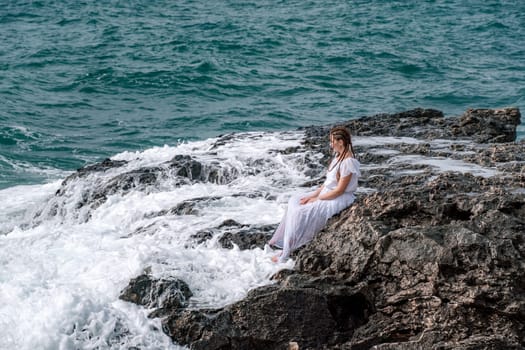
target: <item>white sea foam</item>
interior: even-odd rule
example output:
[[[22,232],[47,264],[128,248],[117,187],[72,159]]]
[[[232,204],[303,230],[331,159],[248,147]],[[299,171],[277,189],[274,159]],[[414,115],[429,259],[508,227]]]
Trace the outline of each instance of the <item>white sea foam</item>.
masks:
[[[22,222],[27,221],[28,217],[27,216],[32,214],[33,210],[40,205],[59,188],[61,181],[57,181],[44,185],[17,186],[1,190],[0,191],[0,203],[2,203],[2,209],[0,212],[0,235],[4,234],[11,231]]]
[[[392,144],[421,144],[426,142],[415,138],[407,137],[400,137],[378,136],[370,136],[368,137],[354,137],[353,142],[354,146],[365,146],[369,147],[378,146],[382,146]]]
[[[409,175],[422,173],[426,171],[422,169],[407,169],[397,170],[400,165],[426,165],[431,167],[436,173],[449,172],[469,173],[475,176],[487,177],[491,177],[501,174],[497,169],[489,167],[485,167],[469,162],[446,157],[433,157],[414,154],[402,154],[397,150],[389,148],[388,145],[408,144],[412,145],[428,143],[432,150],[447,154],[471,154],[476,153],[468,148],[472,141],[464,140],[455,140],[437,139],[426,142],[426,141],[408,137],[355,137],[354,144],[368,147],[370,152],[375,154],[391,156],[385,164],[362,164],[363,171],[369,170],[388,169],[395,172],[398,175]],[[466,150],[458,151],[450,147],[453,145],[462,145],[466,147]]]
[[[66,193],[57,200],[54,194],[60,188],[60,181],[41,186],[19,186],[0,191],[0,199],[4,204],[1,212],[0,261],[0,330],[0,349],[128,348],[134,346],[145,348],[179,349],[160,329],[159,320],[148,319],[146,309],[118,300],[121,289],[148,266],[156,277],[175,277],[186,281],[193,293],[190,307],[221,307],[239,300],[252,288],[270,283],[269,277],[281,268],[293,266],[293,262],[276,265],[270,261],[272,251],[257,249],[242,251],[237,248],[225,249],[218,246],[217,237],[198,245],[188,245],[191,234],[218,226],[226,219],[232,219],[242,224],[261,225],[278,223],[283,213],[286,199],[306,178],[302,171],[302,155],[286,155],[272,151],[299,145],[301,133],[284,133],[274,134],[248,133],[233,136],[228,142],[214,146],[216,139],[155,148],[136,153],[126,152],[117,155],[112,159],[129,161],[126,165],[103,172],[97,172],[69,182]],[[187,154],[204,163],[219,160],[221,164],[236,168],[245,175],[227,184],[199,183],[180,186],[171,185],[170,179],[160,179],[154,188],[146,191],[139,189],[114,193],[97,208],[76,208],[84,192],[102,185],[118,174],[143,167],[160,166],[177,154]],[[219,198],[196,204],[198,215],[145,215],[169,209],[186,200],[200,197]],[[257,192],[263,194],[252,198],[241,194]],[[33,220],[31,216],[40,212],[39,220]],[[264,195],[271,195],[278,199],[268,200]]]
[[[378,155],[392,155],[401,153],[401,152],[396,150],[379,148],[380,149],[373,149],[372,148],[371,153]]]
[[[480,166],[476,164],[454,159],[442,157],[428,157],[417,155],[402,155],[394,157],[389,160],[389,164],[393,165],[402,163],[403,164],[419,164],[428,165],[436,169],[440,172],[450,172],[469,173],[475,176],[488,177],[493,177],[499,173],[496,169]]]

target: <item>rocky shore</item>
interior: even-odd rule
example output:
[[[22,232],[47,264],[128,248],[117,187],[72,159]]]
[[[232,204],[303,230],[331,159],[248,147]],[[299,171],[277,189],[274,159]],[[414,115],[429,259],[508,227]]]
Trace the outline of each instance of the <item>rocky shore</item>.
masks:
[[[177,343],[196,349],[287,349],[296,346],[301,349],[525,349],[525,142],[516,142],[516,127],[520,122],[520,111],[514,107],[498,110],[467,110],[462,116],[445,118],[440,111],[419,109],[396,114],[360,118],[344,123],[359,141],[354,144],[361,163],[367,165],[362,177],[357,201],[330,221],[325,229],[310,243],[294,254],[295,269],[281,271],[274,276],[274,284],[252,290],[243,300],[220,309],[187,309],[191,292],[183,281],[151,280],[146,275],[137,277],[122,293],[122,299],[155,309],[150,317],[162,317],[163,330]],[[220,225],[229,229],[220,242],[225,248],[234,243],[242,249],[263,245],[272,232],[272,226],[256,227],[244,226],[230,220]],[[328,126],[305,128],[305,137],[301,147],[285,151],[298,153],[312,151],[324,153],[324,159],[311,164],[313,179],[305,187],[321,182],[321,170],[328,159],[326,148]],[[177,170],[184,180],[217,177],[219,172],[213,169],[205,174],[192,160],[179,157],[174,163],[185,163],[184,170]],[[190,215],[198,209],[198,201],[184,204],[169,211],[173,215]],[[101,193],[89,193],[95,204],[104,200],[108,190],[103,187]],[[194,239],[197,243],[214,235],[210,232],[200,232]],[[148,184],[155,179],[147,171],[140,174]],[[113,165],[108,161],[89,171],[96,171]]]

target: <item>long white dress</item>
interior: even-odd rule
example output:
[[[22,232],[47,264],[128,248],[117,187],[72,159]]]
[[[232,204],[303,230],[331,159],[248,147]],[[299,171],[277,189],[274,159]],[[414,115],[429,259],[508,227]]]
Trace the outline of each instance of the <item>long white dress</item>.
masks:
[[[289,200],[287,209],[283,217],[270,242],[272,244],[283,249],[279,262],[284,262],[289,256],[292,251],[312,240],[315,234],[319,232],[326,224],[330,218],[352,204],[355,199],[354,193],[357,188],[358,180],[360,176],[360,164],[358,160],[350,157],[343,160],[335,168],[336,159],[333,160],[327,173],[323,189],[320,194],[328,192],[336,188],[338,183],[337,176],[337,171],[341,178],[352,174],[351,179],[344,193],[334,199],[328,200],[318,200],[312,203],[301,205],[299,199],[311,195],[313,192],[294,195]]]

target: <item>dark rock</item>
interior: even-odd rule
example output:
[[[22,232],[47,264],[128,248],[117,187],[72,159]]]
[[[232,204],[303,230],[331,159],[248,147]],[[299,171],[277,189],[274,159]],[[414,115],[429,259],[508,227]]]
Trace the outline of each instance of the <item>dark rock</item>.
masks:
[[[187,178],[192,179],[200,179],[203,175],[202,171],[204,166],[199,162],[195,160],[190,156],[186,155],[176,155],[169,163],[171,168],[176,168],[176,175]]]
[[[109,196],[119,193],[123,195],[134,189],[146,191],[155,188],[160,178],[167,176],[166,169],[161,167],[149,167],[132,170],[122,173],[106,179],[102,178],[98,178],[87,186],[81,185],[71,182],[85,176],[90,172],[86,171],[80,175],[74,174],[64,181],[52,201],[54,205],[54,209],[46,214],[51,216],[60,215],[65,216],[70,209],[64,207],[63,202],[74,199],[76,202],[73,209],[77,213],[69,213],[73,216],[79,216],[78,211],[83,208],[89,208],[84,212],[85,216],[83,221],[89,221],[91,212],[107,201]],[[173,182],[174,185],[181,185],[190,181],[180,177]],[[77,196],[79,188],[82,190],[81,195]],[[100,165],[94,165],[95,169],[98,169]],[[35,219],[41,214],[39,212]]]
[[[158,211],[158,212],[149,213],[144,217],[149,218],[170,215],[198,215],[199,211],[198,206],[203,205],[209,204],[211,202],[216,201],[221,199],[221,197],[199,197],[183,201],[171,209]]]
[[[228,219],[215,228],[211,228],[202,230],[190,236],[190,244],[187,246],[192,246],[201,244],[212,238],[214,235],[218,235],[224,232],[228,228],[232,227],[237,228],[243,227],[244,226],[232,219]]]
[[[97,183],[79,188],[85,188],[73,209],[78,210],[85,207],[94,210],[107,201],[108,197],[115,194],[125,195],[132,190],[154,191],[162,180],[171,179],[170,184],[175,187],[196,182],[209,182],[221,184],[226,184],[237,178],[240,173],[238,169],[224,166],[216,160],[206,165],[186,155],[176,155],[173,159],[162,166],[140,168],[125,172],[106,179],[97,179]],[[65,214],[60,198],[76,197],[79,186],[70,184],[75,180],[81,179],[94,172],[100,172],[126,164],[126,162],[107,160],[81,169],[67,178],[62,184],[60,189],[56,192],[55,207],[46,213],[52,216]],[[191,204],[185,202],[186,208],[174,208],[175,212],[170,214],[181,215],[176,211],[187,212],[192,211]],[[89,220],[91,214],[87,213],[85,221]],[[38,213],[35,219],[42,214]]]
[[[433,339],[431,348],[449,348],[470,342],[485,349],[479,339],[516,348],[522,347],[525,316],[525,248],[524,243],[525,221],[521,211],[525,203],[524,195],[488,190],[474,197],[470,191],[472,185],[460,176],[452,177],[444,176],[432,182],[430,186],[401,191],[394,190],[373,194],[349,209],[334,221],[309,245],[298,254],[297,270],[312,275],[334,275],[346,283],[357,284],[365,283],[369,286],[376,311],[370,318],[370,322],[358,328],[350,341],[346,343],[347,348],[368,348],[376,344],[402,343],[411,348],[425,348],[424,334],[433,332],[442,336]]]
[[[220,224],[218,228],[231,227],[241,227],[245,226],[232,219],[227,219]]]
[[[191,344],[191,349],[263,349],[267,350],[278,349],[285,349],[289,342],[300,339],[300,349],[312,348],[317,349],[338,339],[341,335],[350,332],[352,328],[366,322],[370,306],[365,296],[358,291],[347,288],[327,286],[322,291],[310,285],[299,282],[291,283],[285,288],[270,286],[260,288],[249,293],[244,300],[220,310],[208,310],[204,311],[190,310],[172,314],[163,321],[163,329],[179,344]]]
[[[278,225],[264,225],[262,226],[251,226],[237,230],[229,230],[222,235],[218,242],[224,248],[229,249],[233,248],[233,244],[237,245],[240,250],[253,249],[257,247],[262,249],[266,243],[270,240],[277,226]]]
[[[449,135],[443,127],[447,126],[448,122],[441,111],[419,108],[394,114],[380,114],[368,117],[364,117],[347,122],[342,124],[350,129],[353,135],[358,136],[385,136],[408,137],[414,137],[422,139],[448,138]]]
[[[253,249],[257,247],[262,249],[264,246],[270,239],[277,225],[243,225],[229,218],[216,228],[212,228],[200,231],[190,237],[192,245],[201,244],[215,236],[220,236],[218,243],[222,248],[231,249],[234,244],[238,246],[240,250]]]
[[[452,133],[457,136],[470,136],[474,138],[476,142],[484,143],[513,142],[516,138],[516,126],[520,124],[521,115],[517,108],[506,108],[497,110],[487,109],[470,109],[466,111],[452,127]]]
[[[157,280],[146,274],[143,274],[131,280],[128,286],[121,292],[120,299],[150,308],[155,309],[150,315],[150,317],[159,317],[169,312],[187,307],[188,303],[188,299],[192,296],[192,292],[184,281],[177,279],[163,279]]]
[[[215,149],[219,147],[227,144],[232,142],[236,137],[237,136],[233,133],[228,133],[230,134],[220,135],[219,135],[217,140],[212,146],[210,149]]]
[[[70,182],[76,179],[84,177],[92,173],[104,172],[110,169],[117,168],[127,164],[127,161],[122,161],[114,160],[107,158],[101,162],[90,165],[80,168],[74,173],[65,179],[62,184],[62,189]],[[60,194],[60,188],[58,192]]]
[[[297,252],[295,270],[283,270],[274,276],[275,284],[253,290],[241,301],[217,310],[174,310],[163,322],[163,330],[177,342],[195,349],[284,349],[293,340],[303,349],[525,349],[525,190],[525,142],[514,143],[515,127],[520,121],[519,110],[510,108],[499,110],[469,110],[461,118],[445,118],[440,111],[419,109],[391,115],[382,115],[345,122],[355,135],[417,137],[421,143],[382,145],[393,152],[377,153],[373,146],[361,148],[359,152],[367,162],[373,162],[374,166],[364,170],[360,188],[369,187],[352,206],[330,220],[326,227],[312,241]],[[305,128],[304,150],[324,153],[326,160],[329,156],[326,150],[328,127]],[[220,232],[225,241],[244,243],[242,232],[251,228],[232,225]],[[435,161],[447,158],[468,166],[466,170],[444,171],[435,166]],[[412,163],[410,157],[433,160],[424,164]],[[446,144],[432,141],[436,139],[462,140]],[[494,173],[476,173],[476,165]],[[409,156],[406,161],[392,158],[397,155]]]
[[[104,197],[119,192],[127,192],[131,189],[143,186],[151,185],[155,184],[162,173],[164,169],[157,167],[151,167],[149,168],[142,168],[130,171],[116,176],[109,181],[103,187],[99,193],[94,196],[94,199]]]
[[[513,142],[516,137],[516,126],[520,124],[521,115],[519,109],[515,108],[491,109],[469,109],[459,118],[445,118],[442,112],[436,110],[420,108],[394,114],[381,114],[355,119],[337,124],[348,127],[353,136],[382,136],[411,137],[423,140],[446,139],[473,139],[477,142]],[[328,143],[327,136],[330,126],[323,127],[314,126],[305,128],[305,140],[303,144],[307,149],[318,150],[328,156],[329,149],[324,146]]]
[[[214,235],[217,234],[217,231],[213,229],[206,229],[204,230],[199,231],[196,233],[191,235],[190,238],[190,243],[185,246],[186,248],[192,246],[199,245],[213,238]]]
[[[225,184],[229,183],[235,179],[240,175],[240,171],[236,168],[227,167],[223,165],[218,161],[214,161],[208,164],[204,164],[187,155],[177,155],[168,163],[171,170],[178,176],[186,178],[190,180],[202,182],[208,182],[220,184]]]
[[[298,153],[301,148],[302,147],[296,146],[294,147],[289,147],[283,150],[279,150],[278,152],[282,154],[289,154]]]

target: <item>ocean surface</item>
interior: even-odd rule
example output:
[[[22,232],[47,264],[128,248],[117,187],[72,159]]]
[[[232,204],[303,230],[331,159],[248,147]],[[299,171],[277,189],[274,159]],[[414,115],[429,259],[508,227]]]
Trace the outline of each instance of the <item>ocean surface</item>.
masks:
[[[440,109],[447,115],[459,115],[470,107],[525,107],[525,2],[521,1],[255,1],[116,1],[26,1],[4,0],[0,7],[0,188],[23,184],[43,183],[62,177],[64,172],[119,153],[186,141],[200,140],[228,132],[289,130],[303,125],[320,124],[384,112],[388,113],[419,107]]]
[[[305,160],[317,157],[280,154],[277,150],[300,145],[302,135],[297,127],[325,124],[377,113],[391,113],[419,107],[440,109],[448,116],[460,115],[468,108],[496,108],[515,105],[525,112],[525,1],[455,0],[431,1],[147,1],[143,0],[73,1],[4,1],[0,2],[0,248],[0,349],[126,349],[133,346],[150,349],[178,348],[159,329],[159,321],[148,319],[145,310],[117,299],[121,289],[148,266],[156,277],[176,276],[185,280],[194,292],[192,307],[220,307],[241,299],[251,288],[270,283],[269,277],[279,269],[294,266],[269,263],[270,251],[258,249],[246,251],[219,248],[215,239],[196,247],[186,244],[191,234],[218,226],[228,218],[243,224],[264,225],[277,223],[284,212],[287,198],[306,180]],[[206,165],[219,162],[232,172],[244,175],[229,183],[195,183],[179,187],[169,178],[160,179],[155,187],[115,193],[99,206],[78,208],[78,199],[110,181],[112,176],[149,166],[160,166],[177,154],[191,155]],[[126,166],[70,183],[60,199],[54,195],[68,175],[78,168],[108,158],[128,161]],[[222,198],[201,203],[201,214],[193,216],[151,215],[193,198]],[[235,132],[236,136],[217,147],[218,136]],[[518,138],[525,138],[525,127],[518,127]]]

